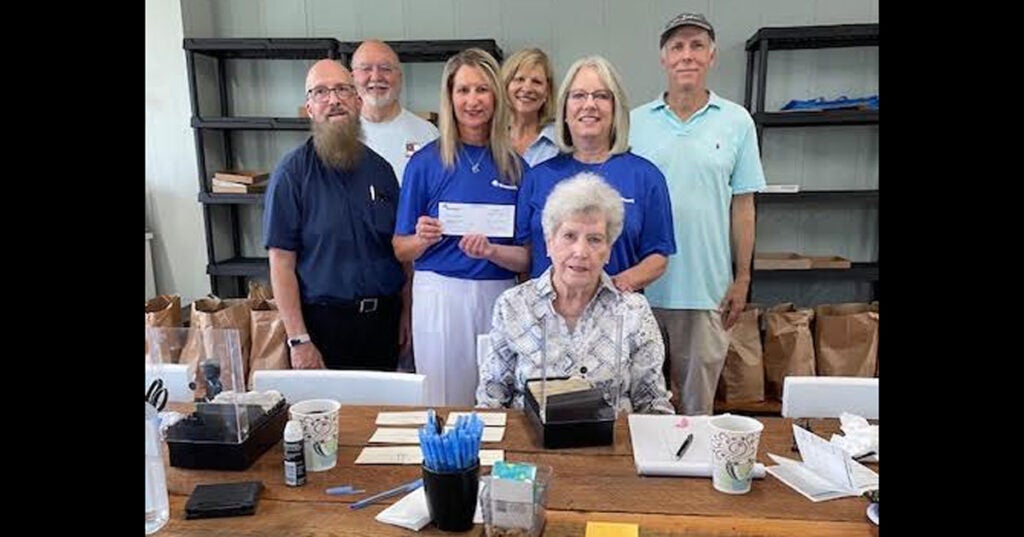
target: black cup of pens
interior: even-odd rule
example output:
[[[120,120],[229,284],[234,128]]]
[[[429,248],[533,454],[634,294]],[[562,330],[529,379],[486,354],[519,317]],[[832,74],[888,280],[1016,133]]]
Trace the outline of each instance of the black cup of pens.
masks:
[[[484,425],[476,413],[461,416],[448,430],[443,430],[443,422],[430,408],[427,414],[427,423],[419,431],[420,448],[423,454],[423,484],[430,516],[436,527],[441,531],[463,532],[472,528],[477,504],[480,465],[479,452]]]
[[[472,528],[478,498],[479,476],[479,464],[457,472],[445,473],[435,472],[423,465],[423,484],[429,513],[434,524],[440,531],[463,532]]]

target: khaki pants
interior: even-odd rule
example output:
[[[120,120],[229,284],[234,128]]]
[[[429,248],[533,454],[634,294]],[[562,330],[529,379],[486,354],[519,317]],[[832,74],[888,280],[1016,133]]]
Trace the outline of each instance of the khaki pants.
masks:
[[[666,363],[670,364],[670,387],[676,397],[674,401],[677,413],[689,415],[711,415],[717,385],[724,365],[729,343],[728,335],[722,325],[720,312],[716,310],[684,310],[652,308],[663,335],[666,351]]]

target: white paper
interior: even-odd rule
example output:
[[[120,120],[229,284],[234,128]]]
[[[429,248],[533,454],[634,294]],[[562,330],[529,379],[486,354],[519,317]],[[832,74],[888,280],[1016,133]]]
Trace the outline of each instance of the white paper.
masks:
[[[482,443],[497,443],[502,441],[506,427],[484,427],[483,430],[481,440]],[[446,426],[444,431],[448,431],[454,429],[454,426]]]
[[[423,458],[420,446],[390,446],[388,447],[364,447],[354,464],[422,464]],[[481,466],[492,466],[496,460],[504,460],[504,449],[480,449],[479,454]]]
[[[376,430],[369,440],[369,443],[414,444],[419,444],[418,432],[419,428],[391,428],[381,427]]]
[[[639,475],[703,477],[711,478],[712,470],[709,443],[710,433],[708,423],[709,416],[686,416],[687,427],[676,427],[683,417],[676,415],[629,414],[628,420],[635,464]],[[681,459],[677,460],[675,454],[689,433],[694,433],[693,441]],[[753,478],[765,478],[765,465],[756,463],[752,472]]]
[[[476,412],[477,417],[481,419],[485,426],[491,426],[504,427],[507,422],[507,414],[503,412]],[[447,419],[447,423],[453,425],[459,416],[465,415],[468,417],[471,413],[469,412],[453,411],[448,413]]]
[[[419,411],[387,412],[379,412],[375,423],[378,425],[424,425],[427,421],[427,410]]]
[[[393,428],[381,427],[376,430],[369,440],[371,444],[379,443],[392,444],[419,444],[418,428]],[[484,443],[492,443],[501,442],[505,431],[505,427],[484,427],[481,440]],[[446,426],[445,431],[452,430],[454,426]]]
[[[377,521],[398,526],[415,531],[418,531],[431,522],[424,489],[421,487],[409,493],[398,501],[382,511],[375,517]],[[479,524],[483,523],[482,512],[480,506],[480,494],[478,493],[477,505],[473,522]]]
[[[439,203],[439,217],[444,235],[458,235],[481,234],[489,237],[502,238],[513,238],[514,226],[515,205],[443,202]]]
[[[840,447],[800,427],[793,425],[793,431],[803,463],[772,454],[768,456],[778,464],[767,468],[768,472],[809,499],[815,502],[850,496],[857,496],[878,487],[878,474],[865,466],[855,461]]]

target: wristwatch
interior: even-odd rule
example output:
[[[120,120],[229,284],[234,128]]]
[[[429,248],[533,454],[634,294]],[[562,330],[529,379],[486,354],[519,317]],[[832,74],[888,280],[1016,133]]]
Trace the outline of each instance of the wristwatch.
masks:
[[[287,339],[287,344],[289,348],[293,348],[299,345],[311,342],[311,339],[308,333],[303,333]]]

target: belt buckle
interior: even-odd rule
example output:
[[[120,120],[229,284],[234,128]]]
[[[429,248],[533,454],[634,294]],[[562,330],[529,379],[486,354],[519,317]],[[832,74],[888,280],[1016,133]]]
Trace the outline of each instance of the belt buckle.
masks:
[[[378,298],[367,298],[360,300],[359,305],[359,313],[367,313],[376,312],[378,305]]]

